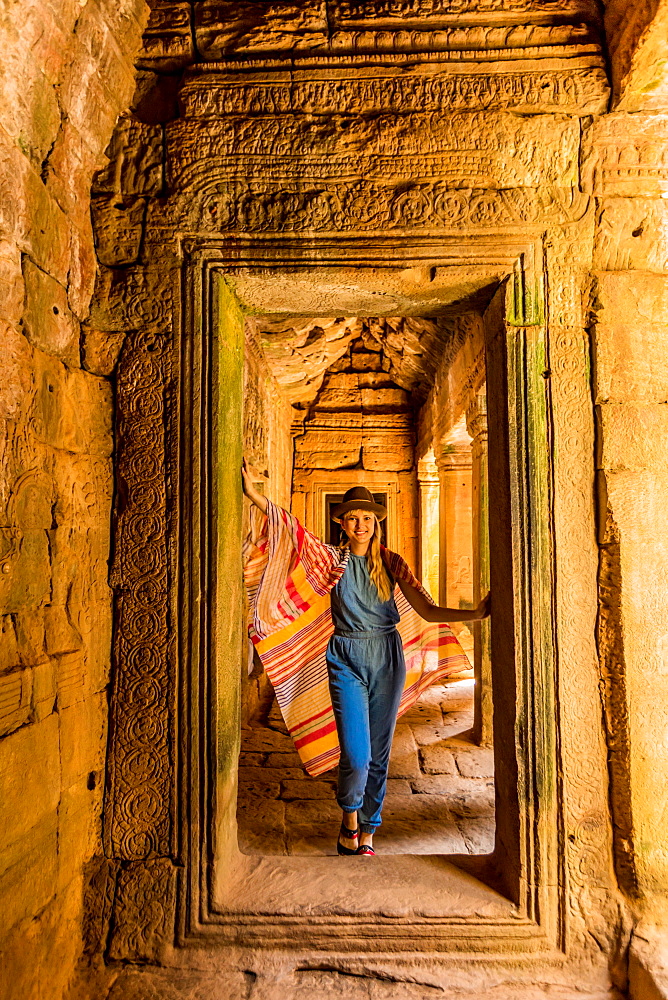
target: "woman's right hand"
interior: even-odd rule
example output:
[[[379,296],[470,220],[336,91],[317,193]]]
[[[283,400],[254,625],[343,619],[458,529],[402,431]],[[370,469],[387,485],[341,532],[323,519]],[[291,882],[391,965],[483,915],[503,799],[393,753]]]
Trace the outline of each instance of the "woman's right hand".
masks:
[[[244,456],[242,460],[242,487],[245,496],[260,509],[263,513],[267,513],[268,506],[266,497],[258,491],[255,487]]]

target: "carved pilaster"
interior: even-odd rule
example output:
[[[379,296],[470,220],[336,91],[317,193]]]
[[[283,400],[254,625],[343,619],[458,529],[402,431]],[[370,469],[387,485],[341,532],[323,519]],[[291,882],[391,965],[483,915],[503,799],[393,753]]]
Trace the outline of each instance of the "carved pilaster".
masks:
[[[417,465],[420,506],[419,575],[424,586],[433,597],[437,600],[439,592],[440,560],[440,486],[438,469],[434,461],[429,459],[421,459]]]
[[[473,601],[476,605],[490,588],[490,546],[488,520],[487,401],[484,387],[472,399],[467,411],[467,428],[472,440],[472,527],[473,571]],[[474,622],[474,671],[475,681],[474,704],[474,739],[483,744],[491,743],[493,714],[490,636],[490,621]]]
[[[471,504],[471,447],[465,441],[455,444],[446,445],[436,460],[439,475],[440,493],[440,561],[439,604],[451,607],[470,607],[472,600]]]

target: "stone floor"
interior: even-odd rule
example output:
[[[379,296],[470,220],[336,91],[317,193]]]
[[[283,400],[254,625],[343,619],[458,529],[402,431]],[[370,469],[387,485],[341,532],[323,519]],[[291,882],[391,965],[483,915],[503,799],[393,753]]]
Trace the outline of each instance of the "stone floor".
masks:
[[[494,836],[493,750],[476,746],[471,740],[473,681],[467,678],[430,688],[419,702],[399,720],[394,739],[382,828],[374,840],[377,850],[386,854],[482,854],[492,851]],[[336,774],[335,770],[315,780],[304,773],[275,701],[265,719],[243,729],[240,761],[238,814],[240,850],[251,855],[334,855],[340,812],[335,802]]]

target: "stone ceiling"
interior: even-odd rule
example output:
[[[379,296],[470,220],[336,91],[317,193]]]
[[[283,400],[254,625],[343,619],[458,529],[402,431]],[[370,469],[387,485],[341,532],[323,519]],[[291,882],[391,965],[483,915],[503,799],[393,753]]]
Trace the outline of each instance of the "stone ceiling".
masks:
[[[409,392],[417,406],[423,401],[431,386],[440,359],[457,338],[456,324],[449,318],[366,317],[293,317],[287,320],[274,321],[257,318],[247,320],[276,380],[288,401],[299,408],[305,408],[315,400],[327,370],[338,371],[337,361],[342,363],[351,346],[358,356],[359,363],[364,363],[360,355],[368,354],[368,370],[383,370],[390,381]]]

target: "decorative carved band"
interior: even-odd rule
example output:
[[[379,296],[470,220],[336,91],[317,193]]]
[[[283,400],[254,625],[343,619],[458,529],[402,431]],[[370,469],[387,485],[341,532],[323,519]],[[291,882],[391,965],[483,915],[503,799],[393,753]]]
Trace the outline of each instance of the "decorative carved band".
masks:
[[[595,3],[590,0],[542,0],[538,3],[527,0],[337,0],[327,5],[334,20],[345,21],[386,18],[401,19],[427,17],[435,15],[450,16],[465,14],[496,14],[511,13],[550,15],[572,15],[598,17]]]
[[[180,95],[187,118],[254,113],[275,114],[298,113],[374,113],[393,110],[403,112],[524,108],[592,113],[602,113],[608,100],[607,78],[604,67],[574,68],[541,72],[512,72],[505,65],[501,72],[490,69],[489,73],[467,73],[457,66],[436,76],[429,74],[391,75],[384,71],[375,76],[363,71],[353,76],[335,80],[314,78],[294,80],[292,74],[275,74],[279,79],[261,79],[268,74],[257,73],[258,79],[220,79],[220,72],[194,75],[184,85]]]
[[[109,783],[106,837],[108,850],[118,859],[137,860],[170,853],[173,782],[169,724],[171,688],[168,645],[167,512],[166,500],[164,371],[165,361],[165,339],[145,330],[128,335],[122,352],[117,381],[117,438],[119,443],[117,464],[116,555],[111,582],[116,586],[116,629],[114,639],[114,669],[110,747],[108,766]]]
[[[199,193],[195,191],[180,199],[176,214],[180,229],[205,233],[294,233],[372,231],[477,231],[571,222],[580,219],[586,211],[589,199],[575,190],[559,188],[494,190],[449,189],[446,183],[383,185],[361,181],[350,185],[336,184],[301,189],[292,183],[279,190],[268,184],[232,184],[222,178]]]

